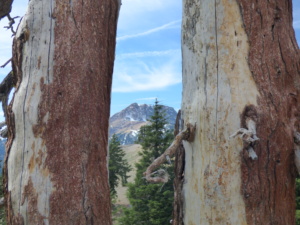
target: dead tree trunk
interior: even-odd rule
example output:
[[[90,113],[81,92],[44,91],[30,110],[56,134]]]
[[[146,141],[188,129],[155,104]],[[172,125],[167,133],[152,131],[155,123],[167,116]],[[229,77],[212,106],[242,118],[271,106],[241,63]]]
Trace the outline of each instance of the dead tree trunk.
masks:
[[[111,224],[107,163],[107,148],[111,85],[115,47],[116,25],[120,4],[120,0],[80,1],[30,0],[28,10],[17,31],[13,46],[13,72],[16,83],[16,89],[13,100],[8,109],[8,132],[7,153],[5,163],[6,198],[8,218],[8,224]]]
[[[184,215],[184,224],[249,224],[295,224],[295,192],[294,133],[300,131],[300,92],[300,56],[292,25],[292,0],[268,1],[240,0],[184,0],[184,7],[182,41],[183,63],[183,81],[182,118],[185,124],[197,124],[194,142],[183,141],[185,152],[185,166],[183,187]],[[241,134],[242,138],[231,137],[232,134]]]

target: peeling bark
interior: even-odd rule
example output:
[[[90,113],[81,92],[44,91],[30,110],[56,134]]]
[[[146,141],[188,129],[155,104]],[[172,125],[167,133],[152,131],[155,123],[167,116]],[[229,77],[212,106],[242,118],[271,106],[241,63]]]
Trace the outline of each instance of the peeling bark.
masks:
[[[183,142],[185,150],[185,161],[183,190],[184,202],[184,224],[295,224],[295,193],[294,132],[299,132],[299,108],[300,68],[299,51],[292,26],[292,1],[216,0],[183,0],[184,12],[182,26],[183,78],[182,117],[185,123],[197,124],[195,139],[192,143]],[[245,109],[250,106],[255,110],[255,133],[248,123],[246,118],[254,115],[245,115]],[[240,127],[242,131],[250,131],[248,140],[234,139],[230,138]],[[256,135],[260,139],[253,140]]]
[[[83,2],[75,1],[39,1],[31,0],[26,14],[22,20],[15,37],[13,55],[13,72],[16,82],[16,89],[13,100],[8,109],[8,138],[4,172],[6,185],[6,192],[5,196],[8,213],[8,224],[111,224],[107,163],[107,152],[109,108],[115,46],[116,28],[120,1],[116,0],[110,1]]]

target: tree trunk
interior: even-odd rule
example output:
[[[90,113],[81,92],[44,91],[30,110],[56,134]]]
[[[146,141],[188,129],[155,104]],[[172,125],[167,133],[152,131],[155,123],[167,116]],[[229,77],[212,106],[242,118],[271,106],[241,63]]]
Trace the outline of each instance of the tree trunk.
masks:
[[[0,0],[0,20],[9,14],[11,11],[13,0]]]
[[[17,31],[13,46],[13,68],[16,84],[16,90],[12,102],[9,107],[8,116],[9,137],[7,143],[7,153],[5,163],[7,214],[8,212],[8,224],[111,224],[110,202],[108,182],[107,159],[108,124],[109,118],[111,85],[115,47],[116,27],[120,0],[84,1],[66,1],[30,0],[28,10]]]
[[[238,225],[247,224],[295,224],[295,179],[296,173],[294,161],[294,132],[300,132],[299,122],[300,56],[292,25],[292,0],[268,1],[240,0],[183,0],[184,9],[182,39],[183,65],[183,81],[182,118],[185,124],[196,124],[196,136],[193,142],[184,141],[185,155],[185,165],[183,189],[184,213],[184,224],[234,224]],[[245,132],[242,138],[229,136],[237,132]]]

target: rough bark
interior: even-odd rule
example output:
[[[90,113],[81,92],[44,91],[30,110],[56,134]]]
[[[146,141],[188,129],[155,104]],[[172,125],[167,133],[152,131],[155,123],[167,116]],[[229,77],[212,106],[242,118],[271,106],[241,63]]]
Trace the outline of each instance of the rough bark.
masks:
[[[182,225],[184,224],[183,219],[183,204],[184,204],[182,191],[184,179],[185,156],[185,151],[182,143],[180,145],[175,153],[175,158],[174,175],[175,173],[174,182],[174,200],[173,215],[173,219],[172,224],[175,225]],[[181,110],[179,110],[176,120],[174,132],[174,136],[175,136],[180,132],[181,128],[180,124],[182,123],[181,118]]]
[[[30,0],[28,10],[19,27],[14,41],[13,54],[13,69],[16,80],[16,91],[12,102],[8,108],[8,133],[7,152],[4,171],[6,184],[6,196],[8,219],[8,224],[111,224],[107,163],[107,149],[110,96],[115,46],[116,26],[120,4],[119,0],[87,1],[44,1]]]
[[[299,50],[292,25],[292,1],[250,1],[238,0],[240,7],[245,29],[249,42],[249,47],[248,64],[255,82],[260,94],[257,101],[258,121],[258,132],[260,140],[255,147],[259,160],[254,163],[243,155],[242,168],[242,191],[246,206],[247,220],[248,224],[295,224],[295,177],[294,154],[294,132],[300,132],[300,110],[299,106],[300,98],[300,82],[299,78],[300,72],[300,57]]]
[[[300,69],[299,51],[292,26],[292,0],[285,1],[223,0],[183,0],[184,9],[182,39],[183,65],[183,97],[182,101],[183,119],[186,124],[197,124],[195,140],[191,142],[184,142],[185,154],[185,162],[183,192],[184,200],[184,224],[295,224],[295,193],[294,132],[299,132],[299,81]],[[229,138],[238,131],[247,133],[241,138]]]
[[[173,215],[173,219],[172,224],[175,225],[183,225],[184,223],[184,210],[183,189],[184,177],[185,157],[185,150],[183,146],[183,144],[181,144],[178,148],[175,154],[175,174],[176,174],[174,178],[174,200]]]

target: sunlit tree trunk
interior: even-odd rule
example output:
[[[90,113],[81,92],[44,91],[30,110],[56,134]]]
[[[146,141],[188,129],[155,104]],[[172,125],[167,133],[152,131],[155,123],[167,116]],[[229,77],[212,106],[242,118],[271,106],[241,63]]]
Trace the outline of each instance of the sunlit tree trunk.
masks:
[[[18,28],[13,45],[13,70],[15,78],[16,90],[11,104],[8,110],[8,119],[9,137],[7,143],[7,152],[5,170],[7,212],[8,216],[8,224],[111,224],[110,202],[108,182],[107,159],[108,122],[109,118],[111,85],[115,48],[116,26],[120,4],[119,0],[84,1],[48,0],[30,0],[27,12]]]
[[[292,25],[292,0],[266,1],[242,0],[184,0],[182,40],[183,64],[183,80],[182,119],[185,125],[196,124],[196,135],[193,142],[183,141],[185,152],[185,164],[183,188],[183,220],[176,223],[181,224],[230,224],[234,225],[251,224],[295,224],[295,180],[296,172],[294,160],[294,133],[300,131],[299,123],[300,57]],[[245,132],[244,142],[240,136],[229,137],[243,127]]]

